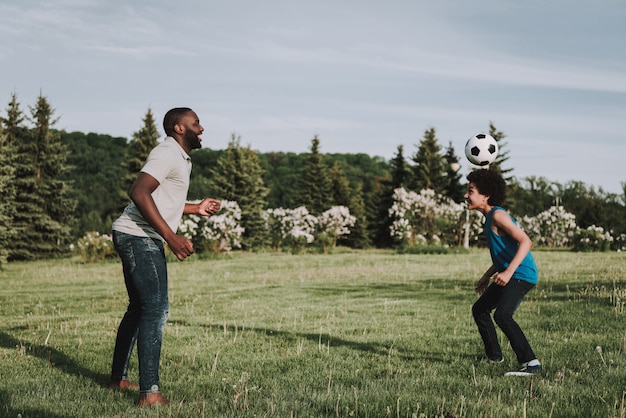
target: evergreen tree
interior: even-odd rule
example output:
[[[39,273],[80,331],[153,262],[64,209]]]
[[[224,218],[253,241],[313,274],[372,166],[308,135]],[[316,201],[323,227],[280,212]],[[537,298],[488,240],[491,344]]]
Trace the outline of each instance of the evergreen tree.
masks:
[[[391,183],[392,191],[391,189],[390,200],[394,189],[401,188],[407,188],[411,183],[411,170],[406,161],[404,156],[404,152],[403,145],[398,145],[396,154],[390,162],[391,168]]]
[[[332,186],[327,167],[323,161],[323,157],[319,151],[319,140],[316,135],[312,140],[311,145],[311,151],[306,162],[302,175],[299,182],[300,204],[305,206],[312,215],[318,216],[332,206]]]
[[[1,193],[2,203],[2,219],[1,221],[3,230],[0,234],[0,258],[5,261],[10,256],[8,244],[19,237],[17,227],[15,223],[14,216],[17,205],[16,199],[17,195],[17,189],[16,174],[19,163],[16,155],[17,151],[17,144],[23,143],[26,139],[28,131],[25,125],[25,116],[17,99],[17,95],[13,93],[6,112],[7,117],[0,117],[0,127],[2,131],[3,145],[2,144],[0,167],[1,165],[2,179]]]
[[[350,233],[345,239],[346,245],[352,248],[367,248],[371,246],[371,241],[368,232],[368,224],[363,196],[362,184],[359,182],[351,197],[349,205],[350,214],[356,218],[355,225],[350,229]]]
[[[403,145],[398,145],[395,156],[390,161],[391,178],[380,178],[378,182],[376,204],[375,216],[369,219],[370,225],[374,226],[374,240],[377,246],[384,247],[391,247],[393,244],[393,240],[390,234],[390,228],[393,221],[389,215],[389,210],[393,203],[393,194],[395,189],[400,188],[409,188],[411,183],[411,170],[405,158]]]
[[[493,122],[489,122],[489,135],[493,137],[498,144],[498,155],[494,162],[489,165],[489,169],[500,173],[507,183],[511,181],[513,176],[511,174],[513,170],[512,168],[507,169],[503,168],[503,163],[509,160],[509,152],[510,151],[506,150],[507,143],[503,141],[506,136],[503,131],[498,131]]]
[[[445,167],[446,163],[441,153],[441,148],[438,142],[434,128],[430,128],[424,132],[424,137],[419,143],[417,152],[413,155],[413,170],[412,189],[418,192],[425,189],[431,189],[438,193],[443,194],[446,184]]]
[[[143,119],[143,127],[138,131],[133,133],[124,167],[126,171],[122,184],[123,186],[124,202],[128,202],[129,198],[128,194],[138,174],[143,167],[148,156],[152,150],[157,146],[160,135],[157,129],[154,117],[149,107]]]
[[[341,165],[335,160],[329,171],[329,176],[331,185],[332,197],[332,205],[339,205],[349,207],[351,200],[351,191],[349,182],[345,175]]]
[[[54,111],[44,96],[40,94],[35,106],[30,107],[31,113],[30,119],[34,126],[25,140],[17,145],[16,162],[16,182],[17,190],[14,223],[19,236],[9,251],[9,259],[35,259],[61,255],[68,251],[71,239],[70,228],[75,202],[70,196],[71,190],[69,182],[62,180],[62,176],[69,168],[66,163],[68,152],[59,139],[59,134],[51,128],[57,122],[52,118]]]
[[[393,188],[392,187],[393,181],[388,173],[377,178],[371,190],[365,195],[367,219],[368,228],[370,237],[373,237],[373,243],[376,247],[383,248],[390,248],[393,244],[393,240],[390,231],[390,226],[392,221],[389,215],[389,210],[392,203]]]
[[[242,212],[241,226],[245,228],[242,242],[243,248],[251,248],[261,244],[265,236],[265,227],[263,217],[263,210],[265,209],[268,190],[263,181],[263,169],[260,164],[258,156],[249,146],[243,148],[240,144],[240,138],[233,134],[227,149],[218,159],[215,167],[211,168],[209,174],[210,193],[219,199],[237,202]]]
[[[13,217],[16,192],[14,174],[15,170],[12,164],[12,157],[14,153],[12,145],[8,143],[7,137],[4,133],[2,124],[0,122],[0,270],[6,262],[8,254],[8,248],[13,236]]]
[[[455,152],[451,141],[447,147],[444,159],[446,162],[446,185],[444,189],[444,195],[459,203],[464,200],[465,188],[461,183],[462,176],[460,172],[461,165],[460,167],[459,159]]]
[[[73,196],[78,202],[75,210],[76,222],[72,223],[72,234],[75,239],[82,237],[87,231],[96,231],[102,233],[108,233],[111,229],[112,222],[119,216],[120,208],[128,204],[128,197],[123,197],[126,193],[121,185],[127,171],[121,166],[125,161],[129,141],[125,138],[93,133],[86,134],[79,132],[61,132],[61,141],[67,146],[70,153],[66,162],[74,168],[62,178],[72,182]]]

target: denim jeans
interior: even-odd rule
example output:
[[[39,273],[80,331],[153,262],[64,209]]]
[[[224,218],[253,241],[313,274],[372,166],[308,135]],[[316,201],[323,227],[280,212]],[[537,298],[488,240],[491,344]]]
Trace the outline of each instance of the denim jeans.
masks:
[[[129,304],[118,329],[112,364],[111,378],[115,380],[127,379],[129,363],[133,348],[136,342],[139,371],[140,393],[160,393],[159,368],[163,329],[169,313],[167,268],[163,244],[160,240],[129,235],[113,230],[113,240],[116,250],[121,257],[125,283],[129,298]]]
[[[534,284],[518,279],[511,279],[506,286],[500,286],[494,283],[490,284],[481,296],[474,304],[472,308],[473,315],[484,344],[487,357],[491,359],[503,358],[495,327],[490,315],[491,311],[495,309],[494,319],[496,323],[508,339],[519,363],[525,363],[536,358],[534,353],[522,330],[512,317],[515,313],[527,292],[534,288]]]

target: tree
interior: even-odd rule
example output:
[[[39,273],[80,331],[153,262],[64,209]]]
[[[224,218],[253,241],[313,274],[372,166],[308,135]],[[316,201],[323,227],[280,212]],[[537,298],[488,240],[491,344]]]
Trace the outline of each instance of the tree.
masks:
[[[143,167],[148,156],[152,150],[158,145],[159,133],[150,107],[148,109],[143,119],[143,127],[136,132],[134,132],[124,166],[126,173],[123,182],[123,188],[124,200],[126,203],[129,199],[128,194],[138,174]]]
[[[304,165],[305,158],[304,154],[274,152],[258,155],[265,172],[264,179],[266,184],[269,189],[268,199],[268,208],[294,208],[298,206],[298,201],[299,197],[298,186],[301,175],[301,169]]]
[[[386,248],[391,247],[394,243],[393,239],[390,233],[393,220],[388,213],[393,203],[393,194],[395,189],[409,186],[412,182],[411,174],[411,170],[407,163],[405,158],[403,145],[398,145],[395,156],[390,161],[390,176],[379,177],[375,188],[371,194],[371,204],[374,208],[369,211],[368,223],[375,245],[379,247]]]
[[[424,132],[424,137],[420,142],[417,150],[412,159],[414,163],[413,170],[412,189],[419,192],[421,190],[430,189],[440,194],[444,193],[446,185],[445,167],[446,163],[441,154],[441,148],[438,142],[434,128],[430,128]]]
[[[503,163],[509,160],[509,152],[510,151],[506,150],[507,143],[503,141],[506,136],[503,131],[498,131],[495,126],[493,122],[489,122],[489,135],[493,137],[498,144],[498,155],[493,163],[490,164],[489,169],[500,173],[507,183],[513,179],[511,174],[513,170],[512,168],[507,169],[503,168]]]
[[[443,191],[443,195],[448,197],[458,204],[464,200],[465,186],[461,182],[461,177],[459,159],[455,152],[451,142],[450,142],[447,148],[444,157],[446,164],[446,184]]]
[[[304,170],[299,181],[299,195],[300,193],[299,203],[307,208],[312,215],[318,216],[332,206],[332,194],[331,190],[332,186],[327,167],[323,161],[323,157],[319,150],[320,141],[316,135],[311,142],[311,151],[305,164]]]
[[[23,143],[26,139],[28,131],[25,125],[25,116],[17,99],[17,95],[13,93],[7,109],[6,110],[7,114],[6,118],[0,116],[0,137],[2,141],[0,153],[0,166],[2,182],[0,186],[1,196],[2,200],[0,212],[0,261],[4,262],[9,258],[10,254],[8,250],[9,246],[13,239],[17,239],[18,233],[15,223],[14,216],[17,204],[16,200],[17,192],[17,185],[15,176],[17,171],[18,159],[14,157],[17,151],[17,144]]]
[[[71,239],[70,226],[76,202],[70,197],[71,191],[70,183],[61,179],[62,175],[71,168],[66,164],[68,150],[61,142],[58,133],[51,128],[57,122],[52,118],[54,111],[46,99],[41,93],[35,106],[30,107],[31,114],[29,119],[34,125],[23,142],[17,144],[16,161],[16,181],[17,191],[14,224],[19,236],[10,249],[9,259],[33,259],[57,256],[68,252]]]
[[[14,155],[12,144],[8,144],[7,136],[4,134],[2,124],[0,124],[0,270],[7,260],[8,253],[7,249],[13,237],[13,217],[16,191],[14,180],[14,174],[15,170],[11,162],[11,156]]]
[[[210,169],[209,178],[209,190],[217,199],[237,202],[241,210],[241,225],[245,230],[242,240],[242,247],[250,248],[261,244],[264,238],[265,230],[263,212],[266,206],[266,198],[268,190],[263,181],[263,171],[256,153],[248,146],[243,148],[240,144],[240,138],[233,134],[226,150],[216,162],[216,166]]]
[[[398,145],[396,154],[390,162],[391,170],[391,184],[390,203],[393,190],[399,188],[408,187],[412,183],[411,178],[411,169],[408,165],[404,156],[404,152],[403,145]]]
[[[350,185],[339,162],[335,161],[329,171],[329,177],[331,186],[332,198],[331,206],[344,206],[349,207],[351,196],[351,192]]]
[[[85,134],[81,132],[66,133],[62,131],[61,140],[68,148],[70,152],[67,161],[73,170],[67,172],[63,178],[72,182],[73,197],[77,202],[75,213],[76,222],[72,224],[72,236],[77,239],[83,237],[88,232],[110,233],[112,221],[119,216],[120,209],[128,203],[128,198],[122,184],[125,179],[126,172],[123,166],[128,149],[128,142],[126,138],[93,133]]]
[[[348,246],[352,248],[367,248],[371,246],[371,241],[368,232],[368,224],[363,196],[362,186],[359,182],[351,197],[349,207],[351,215],[355,217],[356,220],[354,226],[350,229],[350,234],[346,236],[345,241]]]

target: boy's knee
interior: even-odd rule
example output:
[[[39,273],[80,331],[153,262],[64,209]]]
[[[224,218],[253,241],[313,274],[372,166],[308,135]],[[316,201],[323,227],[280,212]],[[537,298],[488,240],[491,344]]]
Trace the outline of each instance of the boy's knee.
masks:
[[[496,311],[494,314],[494,320],[498,326],[500,326],[501,329],[503,324],[504,325],[513,321],[513,317],[512,314],[508,313],[504,313]]]

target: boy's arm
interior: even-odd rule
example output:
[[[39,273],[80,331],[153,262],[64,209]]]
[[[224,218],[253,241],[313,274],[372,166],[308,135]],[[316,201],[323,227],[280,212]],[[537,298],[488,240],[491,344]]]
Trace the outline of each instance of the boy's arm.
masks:
[[[482,294],[489,284],[489,281],[493,275],[497,273],[497,270],[494,265],[491,265],[490,267],[476,283],[475,286],[475,291],[480,294]]]
[[[507,284],[514,273],[531,249],[532,247],[532,241],[524,231],[519,226],[514,223],[508,214],[504,211],[495,211],[493,218],[493,224],[497,227],[499,235],[507,235],[518,242],[518,247],[514,257],[510,262],[508,266],[503,272],[499,272],[494,278],[494,282],[503,286]]]

